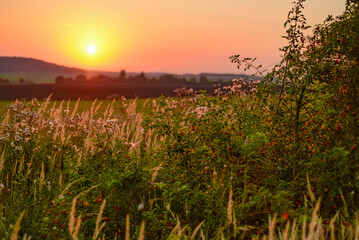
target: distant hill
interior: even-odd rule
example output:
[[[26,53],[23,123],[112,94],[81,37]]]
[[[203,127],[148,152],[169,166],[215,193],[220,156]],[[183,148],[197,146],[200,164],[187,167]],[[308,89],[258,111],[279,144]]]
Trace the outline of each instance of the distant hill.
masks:
[[[87,71],[81,69],[68,67],[46,62],[41,60],[31,58],[17,57],[0,57],[0,76],[1,78],[10,80],[12,82],[16,82],[21,79],[32,82],[38,83],[42,83],[46,82],[48,83],[53,82],[57,75],[62,75],[68,77],[72,77],[79,74],[83,74]]]
[[[65,77],[70,77],[74,78],[78,75],[82,74],[88,77],[103,75],[111,77],[118,77],[121,72],[91,71],[59,65],[32,58],[16,57],[0,57],[0,78],[9,80],[12,82],[17,82],[20,80],[25,80],[25,82],[44,83],[54,83],[57,76],[61,75]],[[153,78],[153,77],[157,78],[163,75],[173,75],[179,78],[186,78],[187,80],[194,79],[199,82],[200,77],[205,76],[210,82],[215,81],[219,81],[228,82],[234,78],[253,79],[260,79],[257,77],[248,77],[247,75],[239,74],[206,73],[194,74],[177,74],[154,72],[145,72],[146,77]],[[135,76],[139,74],[138,72],[126,72],[126,76]]]
[[[0,73],[19,72],[29,72],[27,73],[36,72],[46,72],[50,73],[51,72],[69,74],[80,74],[86,72],[81,69],[73,68],[62,66],[56,64],[50,63],[44,61],[31,58],[17,57],[0,57]]]

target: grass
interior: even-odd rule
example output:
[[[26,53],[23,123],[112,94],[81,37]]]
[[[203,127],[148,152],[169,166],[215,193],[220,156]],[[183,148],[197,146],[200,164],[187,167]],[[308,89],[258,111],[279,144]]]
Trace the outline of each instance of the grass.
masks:
[[[290,183],[284,165],[277,159],[284,158],[279,149],[290,150],[291,139],[280,134],[281,130],[270,135],[271,122],[268,109],[254,96],[213,97],[191,94],[187,98],[163,98],[147,100],[105,101],[71,101],[67,110],[67,102],[45,101],[33,101],[12,103],[10,114],[2,118],[0,125],[0,212],[1,218],[0,235],[12,238],[30,236],[35,239],[43,238],[50,239],[120,239],[124,238],[141,239],[242,239],[326,239],[332,236],[336,239],[357,239],[358,233],[356,215],[350,217],[350,193],[338,191],[339,199],[327,197],[322,203],[320,212],[316,199],[326,193],[321,184],[330,183],[333,164],[320,162],[326,172],[316,172],[317,166],[315,160],[322,159],[320,155],[311,153],[312,149],[321,142],[314,142],[309,150],[303,148],[312,164],[297,175],[296,184]],[[340,150],[336,157],[345,161],[348,154]],[[330,184],[326,187],[332,192],[339,190],[335,185]],[[334,202],[339,209],[335,211],[330,207]],[[324,174],[328,180],[317,181]],[[337,214],[334,222],[332,213]],[[294,191],[287,191],[293,186]]]
[[[306,29],[305,19],[301,12],[303,0],[298,0],[288,15],[287,28],[289,45],[284,47],[283,61],[261,82],[234,80],[232,86],[219,87],[214,90],[216,97],[193,93],[192,89],[182,88],[176,93],[185,97],[171,98],[160,97],[137,108],[136,101],[103,103],[95,102],[63,103],[47,101],[15,102],[0,122],[0,236],[5,239],[161,239],[282,239],[289,240],[359,239],[359,201],[358,100],[358,59],[353,57],[357,48],[352,34],[357,33],[357,1],[347,1],[347,9],[343,16],[315,30],[313,37],[302,37],[300,29]],[[253,67],[260,72],[260,67],[253,66],[253,59],[232,56],[232,62]]]
[[[78,105],[78,109],[77,111],[78,113],[82,113],[84,111],[91,109],[92,103],[93,105],[93,100],[81,100]],[[97,100],[97,104],[101,102],[102,102],[95,117],[101,117],[106,109],[107,106],[112,103],[112,100]],[[15,102],[16,101],[0,101],[0,116],[4,116],[5,115],[7,111],[7,107]],[[154,99],[137,99],[136,110],[140,112],[145,111],[146,107],[144,104],[147,100],[147,102],[150,102]],[[121,113],[121,101],[117,100],[115,100],[114,105],[114,115],[122,114]],[[73,109],[77,102],[77,100],[70,100],[69,102],[69,106],[72,110]],[[61,103],[61,101],[50,101],[50,105],[56,104],[54,105],[58,107]],[[125,104],[129,104],[132,100],[128,99],[124,101]],[[67,106],[68,101],[64,101],[64,106]],[[40,101],[38,102],[42,103],[45,101]]]

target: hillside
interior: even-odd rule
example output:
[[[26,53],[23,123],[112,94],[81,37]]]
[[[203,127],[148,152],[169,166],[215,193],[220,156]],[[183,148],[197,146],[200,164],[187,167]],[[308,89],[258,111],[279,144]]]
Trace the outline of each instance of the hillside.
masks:
[[[0,57],[0,73],[28,72],[29,73],[42,72],[46,72],[50,73],[51,72],[69,74],[80,74],[85,72],[84,70],[62,66],[56,64],[50,63],[40,60],[31,58],[17,57]]]
[[[91,71],[59,65],[41,60],[31,58],[17,57],[0,57],[0,78],[8,80],[12,82],[17,82],[21,79],[36,83],[51,83],[55,82],[55,78],[60,75],[74,78],[80,74],[86,75],[88,77],[102,75],[112,77],[117,77],[120,75],[120,71],[116,72],[116,71],[111,72],[105,71]],[[234,78],[242,78],[247,80],[248,76],[243,74],[210,73],[190,74],[176,74],[156,72],[146,72],[145,75],[149,78],[157,78],[163,75],[173,75],[179,78],[185,78],[188,80],[195,79],[199,82],[200,77],[205,77],[210,81],[221,81],[226,82],[230,81]],[[137,72],[126,72],[126,76],[135,76],[141,74]],[[257,80],[259,77],[248,77]]]

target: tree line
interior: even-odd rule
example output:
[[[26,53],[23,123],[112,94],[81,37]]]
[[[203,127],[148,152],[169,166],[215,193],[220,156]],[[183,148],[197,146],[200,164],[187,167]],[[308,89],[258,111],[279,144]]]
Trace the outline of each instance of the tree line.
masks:
[[[112,77],[100,74],[100,75],[89,77],[83,74],[80,74],[75,77],[65,77],[60,75],[55,78],[55,84],[61,84],[65,83],[67,84],[76,83],[95,82],[99,83],[112,82],[110,83],[119,82],[131,82],[152,83],[199,83],[204,84],[209,83],[208,78],[202,74],[198,78],[194,77],[187,78],[174,75],[170,74],[164,74],[158,77],[150,77],[146,76],[144,72],[141,72],[140,74],[132,76],[128,76],[123,69],[117,77]],[[212,80],[211,83],[215,83]]]

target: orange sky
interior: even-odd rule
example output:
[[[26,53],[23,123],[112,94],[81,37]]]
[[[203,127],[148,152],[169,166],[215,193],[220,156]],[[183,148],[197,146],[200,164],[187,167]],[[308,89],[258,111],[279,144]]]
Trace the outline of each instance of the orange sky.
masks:
[[[215,72],[226,73],[240,73],[227,57],[238,53],[243,56],[258,57],[258,63],[269,65],[278,62],[280,53],[278,49],[286,42],[280,37],[286,33],[283,24],[291,7],[291,0],[151,0],[10,0],[0,2],[0,56],[19,56],[36,58],[63,65],[95,70],[118,71],[122,70],[131,71],[185,73]],[[346,0],[307,0],[305,14],[310,25],[322,22],[328,14],[338,15],[344,11]],[[96,48],[96,52],[91,55],[86,52],[86,48],[91,45]]]

